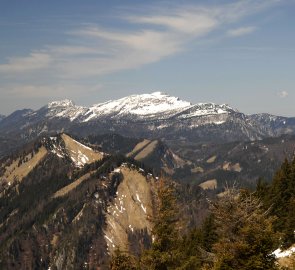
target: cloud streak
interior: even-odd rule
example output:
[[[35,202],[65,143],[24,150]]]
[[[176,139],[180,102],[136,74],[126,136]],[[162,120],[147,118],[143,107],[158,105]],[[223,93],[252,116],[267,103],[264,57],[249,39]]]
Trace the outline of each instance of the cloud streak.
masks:
[[[242,27],[234,29],[229,30],[227,31],[227,35],[231,37],[237,37],[247,35],[252,33],[257,30],[257,28],[253,26],[248,26],[250,27]]]
[[[107,29],[98,25],[85,26],[67,33],[73,42],[69,45],[59,44],[46,45],[38,51],[24,57],[10,57],[5,64],[0,64],[0,73],[12,76],[27,73],[45,73],[57,80],[75,80],[89,78],[124,70],[140,68],[145,65],[157,62],[186,50],[191,41],[196,42],[216,30],[229,27],[244,17],[258,12],[273,5],[277,0],[240,1],[230,4],[207,7],[194,6],[166,8],[160,8],[156,10],[148,10],[143,14],[136,16],[127,14],[117,18],[118,22],[122,21],[130,26],[123,30],[119,28]],[[256,27],[242,27],[227,31],[227,35],[233,37],[244,35],[255,31]]]
[[[25,72],[38,70],[49,67],[52,60],[50,54],[47,53],[33,52],[28,56],[24,57],[13,57],[9,58],[7,63],[5,64],[0,65],[0,73],[21,73]]]

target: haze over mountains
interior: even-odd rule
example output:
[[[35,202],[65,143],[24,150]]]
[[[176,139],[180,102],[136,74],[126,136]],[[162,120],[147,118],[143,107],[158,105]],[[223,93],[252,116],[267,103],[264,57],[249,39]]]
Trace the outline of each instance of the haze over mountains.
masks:
[[[20,136],[25,139],[31,139],[45,133],[66,131],[83,136],[98,133],[102,134],[113,132],[127,136],[153,138],[162,138],[168,140],[179,140],[179,139],[202,142],[208,142],[212,141],[227,142],[241,140],[254,140],[286,134],[293,134],[295,130],[295,118],[282,117],[265,114],[246,115],[227,105],[219,105],[212,103],[205,103],[193,104],[159,92],[150,94],[134,95],[117,100],[110,101],[94,105],[89,108],[75,105],[71,100],[65,100],[52,102],[35,111],[28,109],[19,110],[4,118],[0,123],[0,135],[5,136],[9,135]]]

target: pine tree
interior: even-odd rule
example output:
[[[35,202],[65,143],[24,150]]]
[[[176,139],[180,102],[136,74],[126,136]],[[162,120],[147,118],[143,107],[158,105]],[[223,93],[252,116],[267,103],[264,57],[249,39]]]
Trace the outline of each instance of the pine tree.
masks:
[[[295,195],[294,197],[290,199],[286,208],[287,214],[285,219],[284,228],[282,229],[283,237],[282,236],[283,241],[282,246],[287,248],[288,247],[289,247],[295,243],[295,235],[294,231],[295,227]]]
[[[258,178],[256,188],[255,195],[262,200],[265,205],[267,204],[269,207],[269,202],[267,202],[267,197],[270,191],[270,184],[266,182],[263,178]]]
[[[283,233],[282,240],[282,246],[287,248],[288,247],[295,242],[294,226],[295,222],[295,216],[294,212],[295,202],[295,158],[292,163],[286,159],[281,166],[281,167],[276,173],[271,184],[267,185],[260,182],[258,182],[256,195],[262,199],[265,206],[265,208],[270,208],[271,214],[277,217],[274,226],[275,230]]]
[[[116,249],[113,254],[110,263],[110,270],[134,270],[138,269],[137,266],[137,262],[135,258],[129,254],[127,253],[125,253],[118,249]]]
[[[215,218],[217,226],[217,231],[220,238],[217,243],[213,246],[213,251],[215,252],[216,258],[213,269],[216,270],[268,270],[277,269],[275,256],[271,253],[278,247],[278,238],[272,229],[273,218],[268,216],[268,212],[263,209],[261,203],[256,197],[246,193],[240,194],[235,190],[229,189],[224,196],[217,202],[213,204],[212,208]]]
[[[202,237],[202,246],[206,251],[211,252],[213,247],[214,243],[216,243],[218,239],[218,236],[216,232],[217,227],[216,227],[214,215],[212,214],[210,214],[205,220],[203,224],[201,229]]]
[[[161,270],[176,269],[176,267],[180,265],[180,256],[178,247],[179,243],[179,236],[177,227],[178,219],[178,212],[177,205],[174,188],[171,182],[169,184],[168,180],[161,179],[159,182],[158,191],[158,203],[157,205],[158,209],[154,223],[154,227],[152,232],[153,236],[153,241],[151,249],[145,252],[141,259],[142,261],[141,265],[142,269]]]

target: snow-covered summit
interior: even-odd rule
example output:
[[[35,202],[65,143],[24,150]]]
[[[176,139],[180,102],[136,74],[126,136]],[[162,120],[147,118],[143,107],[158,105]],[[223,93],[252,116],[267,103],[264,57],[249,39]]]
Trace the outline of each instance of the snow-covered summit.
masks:
[[[72,100],[66,99],[58,101],[53,101],[49,103],[48,103],[47,107],[49,108],[62,107],[71,107],[75,106],[75,104]]]
[[[47,104],[46,108],[48,109],[46,116],[52,118],[56,117],[63,118],[67,118],[71,121],[72,121],[81,116],[85,114],[88,109],[84,107],[80,106],[76,106],[74,102],[72,100],[66,99],[64,100],[58,101],[54,101]]]
[[[57,117],[60,118],[66,118],[71,121],[86,122],[92,121],[107,117],[113,119],[165,119],[175,117],[181,119],[185,118],[198,117],[206,115],[227,114],[234,111],[232,108],[225,104],[219,105],[212,103],[199,103],[194,105],[177,97],[171,96],[162,92],[154,92],[149,94],[132,95],[119,99],[96,104],[88,108],[86,107],[76,106],[72,101],[67,99],[60,101],[56,101],[52,102],[47,105],[48,111],[47,116],[51,118]]]
[[[126,115],[132,115],[145,117],[158,115],[159,114],[164,114],[175,111],[185,109],[191,106],[190,102],[183,101],[176,97],[170,96],[161,92],[155,92],[150,94],[134,95],[128,96],[117,100],[113,100],[98,104],[94,105],[90,108],[90,113],[89,117],[84,120],[88,121],[97,116],[102,116],[111,115],[115,117],[120,117]]]
[[[214,103],[197,103],[199,104],[192,105],[189,109],[187,113],[179,117],[181,118],[196,117],[200,116],[211,115],[226,114],[235,112],[239,112],[226,104],[219,105]]]
[[[150,94],[134,95],[128,96],[120,99],[99,104],[93,106],[92,108],[103,109],[108,112],[113,111],[120,111],[120,115],[121,114],[127,113],[140,115],[155,114],[161,112],[168,111],[185,108],[191,106],[191,103],[183,101],[176,97],[170,96],[161,92],[155,92]]]

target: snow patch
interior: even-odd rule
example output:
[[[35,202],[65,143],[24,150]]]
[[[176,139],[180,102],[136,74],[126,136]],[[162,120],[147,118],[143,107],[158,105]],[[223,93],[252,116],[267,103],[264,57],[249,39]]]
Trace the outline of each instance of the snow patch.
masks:
[[[115,168],[114,171],[116,173],[120,173],[121,171],[121,169],[119,168]]]
[[[295,247],[292,247],[288,249],[284,251],[283,252],[280,248],[274,251],[273,254],[274,255],[278,258],[288,257],[292,255],[293,252],[294,254],[295,250]]]
[[[75,106],[75,104],[73,103],[74,102],[68,99],[63,99],[65,100],[55,101],[48,103],[48,108],[58,107],[62,107]]]
[[[137,192],[136,194],[136,198],[138,202],[140,202],[142,210],[146,213],[147,213],[146,208],[143,204],[142,201],[141,201],[139,196]]]
[[[134,232],[134,227],[133,229],[132,225],[129,225],[130,230],[133,232]]]
[[[77,159],[73,156],[71,156],[72,161],[74,162],[77,167],[81,167],[85,165],[89,160],[89,158],[79,150],[78,149],[78,153],[74,153],[77,155]]]
[[[225,123],[225,121],[217,121],[212,123],[215,123],[213,124],[220,125]]]
[[[140,198],[139,197],[138,193],[136,193],[136,197],[139,202],[141,202]]]
[[[84,148],[89,150],[93,150],[93,149],[77,141],[73,139],[72,139],[75,143]]]
[[[113,244],[113,240],[106,235],[104,237],[111,243]]]
[[[141,207],[144,212],[146,213],[146,207],[144,207],[144,206],[141,202]]]

